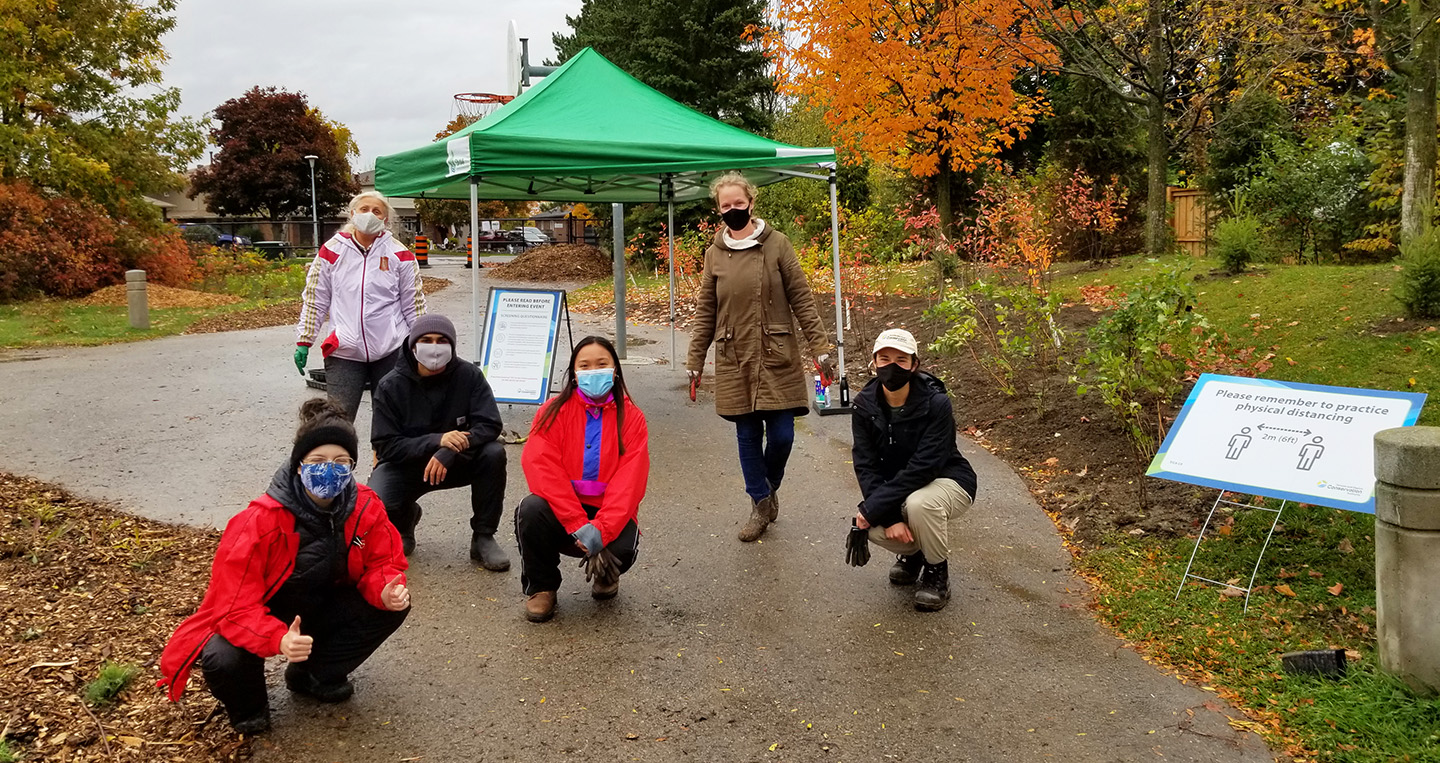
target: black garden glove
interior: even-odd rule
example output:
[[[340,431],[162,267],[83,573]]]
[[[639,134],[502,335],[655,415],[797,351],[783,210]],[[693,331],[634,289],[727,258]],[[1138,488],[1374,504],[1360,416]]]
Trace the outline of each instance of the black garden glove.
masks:
[[[855,525],[855,521],[852,516],[852,525],[847,535],[846,544],[846,561],[850,566],[857,567],[866,565],[870,559],[868,531]]]

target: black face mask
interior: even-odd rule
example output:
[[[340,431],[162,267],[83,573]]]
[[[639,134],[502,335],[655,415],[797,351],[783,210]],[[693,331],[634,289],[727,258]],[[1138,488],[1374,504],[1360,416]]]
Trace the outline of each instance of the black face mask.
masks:
[[[751,219],[751,213],[749,207],[745,208],[733,208],[726,211],[721,214],[723,221],[730,230],[737,231],[744,229]]]
[[[913,369],[903,368],[897,364],[891,363],[877,368],[876,375],[883,387],[892,392],[898,391],[910,383],[914,374]]]

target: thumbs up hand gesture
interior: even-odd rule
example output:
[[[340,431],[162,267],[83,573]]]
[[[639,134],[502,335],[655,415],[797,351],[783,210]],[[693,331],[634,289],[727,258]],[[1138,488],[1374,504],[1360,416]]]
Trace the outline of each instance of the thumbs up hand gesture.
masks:
[[[401,584],[402,576],[398,574],[390,580],[382,590],[381,599],[385,606],[392,611],[401,611],[410,607],[410,597],[407,586]]]
[[[307,660],[313,650],[313,637],[304,635],[300,632],[301,620],[297,615],[280,642],[280,652],[289,662],[301,662]]]

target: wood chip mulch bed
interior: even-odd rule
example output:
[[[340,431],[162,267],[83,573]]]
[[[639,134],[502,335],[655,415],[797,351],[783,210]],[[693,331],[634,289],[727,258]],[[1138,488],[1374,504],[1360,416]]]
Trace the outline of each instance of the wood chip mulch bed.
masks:
[[[160,652],[176,625],[197,607],[206,586],[220,532],[167,525],[136,518],[106,506],[84,501],[53,485],[0,473],[0,632],[0,730],[9,749],[25,761],[223,761],[248,759],[250,743],[234,733],[196,670],[182,703],[171,703],[156,685]],[[92,706],[83,699],[84,690],[107,662],[135,666],[136,676],[109,703]]]
[[[187,289],[174,288],[157,284],[148,284],[146,290],[147,302],[150,309],[187,308],[208,308],[240,303],[243,299],[233,295],[211,293]],[[117,284],[100,289],[77,301],[79,305],[92,306],[124,307],[128,305],[127,284]]]
[[[184,333],[189,334],[199,334],[272,327],[276,326],[293,325],[298,321],[302,301],[295,300],[276,303],[256,308],[218,315],[205,318],[191,325]],[[422,276],[424,294],[430,295],[449,286],[453,283],[448,279]]]

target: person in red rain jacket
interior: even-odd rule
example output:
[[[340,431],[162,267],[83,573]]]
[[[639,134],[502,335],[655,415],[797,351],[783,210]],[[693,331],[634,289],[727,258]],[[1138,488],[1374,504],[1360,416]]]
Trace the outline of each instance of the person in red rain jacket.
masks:
[[[560,394],[539,409],[522,454],[522,466],[531,493],[516,509],[516,534],[520,550],[527,619],[539,623],[553,618],[560,581],[559,554],[585,558],[594,599],[609,599],[617,595],[619,577],[633,565],[638,552],[637,509],[645,493],[649,474],[648,431],[643,412],[629,399],[614,345],[604,338],[592,336],[580,340],[572,355],[566,384]]]
[[[288,463],[278,470],[266,492],[228,522],[216,554],[210,582],[199,609],[176,628],[161,657],[161,686],[167,686],[170,700],[178,700],[185,690],[191,668],[199,660],[211,692],[221,702],[237,732],[252,734],[268,730],[270,721],[263,660],[278,654],[288,658],[285,680],[291,691],[326,702],[344,702],[355,690],[347,677],[405,621],[410,605],[401,540],[378,497],[352,477],[359,441],[343,410],[332,401],[317,397],[302,404],[300,424]]]

